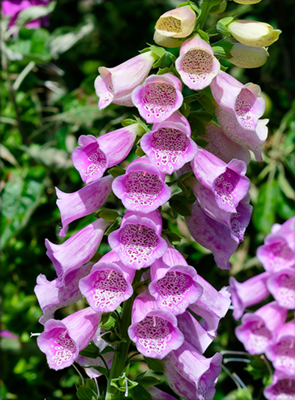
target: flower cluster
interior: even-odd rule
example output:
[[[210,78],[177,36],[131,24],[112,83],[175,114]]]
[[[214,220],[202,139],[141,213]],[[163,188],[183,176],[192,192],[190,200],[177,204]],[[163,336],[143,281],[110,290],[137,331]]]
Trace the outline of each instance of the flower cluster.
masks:
[[[257,249],[257,256],[266,271],[242,283],[238,283],[233,277],[229,278],[232,291],[232,301],[234,309],[233,315],[236,320],[242,316],[241,325],[236,328],[236,336],[244,345],[249,354],[260,354],[265,353],[267,357],[272,363],[275,369],[273,381],[264,391],[265,397],[270,400],[278,400],[282,398],[289,398],[288,395],[294,394],[295,384],[295,349],[294,345],[295,339],[295,319],[287,320],[288,310],[295,310],[295,216],[281,225],[277,224],[273,225],[271,232],[265,239],[264,244]],[[263,306],[253,313],[248,312],[244,314],[245,308],[255,305],[266,299],[272,294],[274,300]]]

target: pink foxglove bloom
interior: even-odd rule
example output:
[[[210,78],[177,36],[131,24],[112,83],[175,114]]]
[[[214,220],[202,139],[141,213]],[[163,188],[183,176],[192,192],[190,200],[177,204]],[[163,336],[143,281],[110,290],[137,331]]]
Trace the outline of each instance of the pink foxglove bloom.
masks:
[[[170,352],[178,348],[182,345],[184,338],[177,326],[177,319],[172,313],[159,309],[153,297],[145,291],[138,296],[137,296],[133,304],[132,313],[132,323],[128,330],[129,337],[135,344],[139,352],[141,352],[144,356],[153,358],[162,359]]]
[[[129,212],[128,217],[123,220],[120,229],[119,229],[109,234],[108,240],[112,249],[115,250],[122,262],[129,267],[136,270],[150,266],[153,262],[164,254],[167,248],[167,244],[163,238],[161,238],[161,231],[158,230],[156,223],[161,214],[156,209],[154,212],[147,214],[133,213]]]
[[[215,393],[215,386],[221,370],[222,354],[216,353],[212,358],[206,358],[195,349],[192,345],[185,341],[181,347],[171,353],[163,360],[164,374],[169,385],[180,397],[189,400],[213,400]]]
[[[190,137],[190,129],[188,130],[183,124],[165,121],[157,125],[157,128],[143,136],[140,143],[143,150],[149,158],[152,164],[157,166],[160,171],[169,175],[178,170],[185,164],[193,159],[197,152],[197,145]]]
[[[80,280],[79,285],[80,290],[94,311],[99,312],[104,312],[106,313],[114,311],[121,303],[131,297],[133,293],[132,283],[135,273],[135,271],[125,266],[121,263],[108,263],[100,261],[93,266],[90,274]]]
[[[32,6],[44,6],[51,1],[49,0],[2,0],[1,8],[2,8],[3,15],[7,15],[11,17],[9,23],[8,28],[12,27],[15,23],[17,19],[19,13],[23,10]],[[42,21],[44,25],[48,25],[48,20],[45,16],[43,18],[30,21],[26,23],[26,27],[30,29],[36,29],[41,27]]]
[[[43,312],[42,316],[39,320],[40,323],[44,325],[47,320],[54,318],[55,311],[63,307],[73,304],[82,298],[82,295],[79,289],[79,280],[87,275],[90,271],[94,263],[88,263],[66,275],[65,281],[65,286],[59,287],[58,279],[49,282],[44,275],[40,274],[37,278],[37,284],[34,289],[37,298],[40,306]]]
[[[267,400],[295,400],[295,380],[294,376],[287,375],[286,373],[279,371],[275,371],[273,378],[272,384],[266,387],[263,392],[264,395]]]
[[[137,108],[141,116],[149,123],[162,122],[172,115],[172,113],[178,110],[181,106],[183,101],[182,90],[182,84],[180,80],[169,72],[168,74],[158,75],[152,75],[147,78],[144,84],[136,88],[132,93],[132,101]]]
[[[275,224],[273,226],[270,234],[266,236],[264,244],[257,249],[257,256],[259,260],[262,264],[266,271],[273,273],[286,268],[290,268],[294,270],[295,250],[295,217],[294,217],[286,221],[283,225]]]
[[[233,316],[236,320],[240,318],[243,314],[246,308],[259,303],[269,296],[270,293],[267,287],[267,279],[269,278],[270,274],[266,272],[255,276],[249,279],[242,283],[237,282],[234,277],[230,277],[230,286],[231,290],[232,302],[234,310],[233,312]]]
[[[250,184],[250,180],[245,176],[246,170],[246,165],[243,161],[235,159],[232,160],[227,164],[214,155],[203,149],[199,148],[197,154],[191,163],[192,169],[196,177],[201,184],[214,193],[219,208],[227,212],[236,213],[238,204],[247,194]]]
[[[279,330],[275,338],[273,343],[266,349],[266,354],[267,358],[271,361],[275,369],[279,370],[288,375],[295,376],[295,321],[294,319],[283,325]]]
[[[271,302],[262,307],[252,314],[247,312],[242,318],[242,325],[238,326],[235,331],[237,337],[243,344],[246,350],[251,354],[262,354],[271,343],[276,336],[278,330],[285,322],[287,314],[287,310],[282,308],[275,302]]]
[[[131,94],[133,90],[144,82],[150,71],[155,61],[155,57],[151,51],[149,51],[132,58],[125,62],[113,68],[100,67],[99,70],[100,75],[96,79],[94,84],[96,93],[99,98],[98,106],[100,110],[105,108],[112,103],[132,107],[133,105],[131,98]]]
[[[261,90],[259,86],[251,83],[244,85],[230,75],[221,71],[212,81],[211,85],[211,90],[214,97],[219,106],[215,110],[217,118],[223,132],[232,140],[238,144],[252,151],[258,161],[262,161],[261,152],[261,147],[267,137],[267,130],[266,125],[269,120],[259,120],[265,110],[265,101],[261,95]]]
[[[101,178],[107,168],[109,168],[119,163],[125,159],[131,150],[136,138],[137,134],[142,131],[140,125],[136,123],[108,133],[97,138],[92,135],[84,135],[80,136],[78,142],[79,146],[74,149],[72,153],[73,164],[80,174],[82,181],[88,184]]]
[[[283,269],[273,274],[269,277],[267,281],[267,285],[268,289],[273,296],[277,303],[282,307],[290,310],[295,309],[295,263],[293,269],[294,270]]]
[[[73,193],[65,193],[56,188],[56,193],[58,197],[57,205],[60,210],[62,223],[62,228],[59,234],[59,236],[65,237],[69,224],[73,221],[95,212],[105,203],[111,193],[112,187],[113,177],[109,175],[98,180]]]
[[[158,20],[155,27],[156,31],[163,36],[177,38],[183,38],[189,36],[192,32],[194,28],[196,20],[196,15],[194,11],[188,6],[185,6],[170,10],[163,14]]]
[[[182,259],[183,258],[176,249],[169,247],[161,259],[156,260],[151,266],[150,270],[151,282],[149,286],[149,292],[156,300],[158,307],[164,310],[171,312],[175,315],[178,315],[184,312],[189,305],[197,301],[202,294],[203,291],[201,286],[197,281],[197,274],[196,270],[185,262],[178,262],[179,255]]]
[[[184,125],[184,131],[187,132],[189,137],[191,136],[191,128],[189,122],[179,111],[175,111],[171,116],[166,119],[165,118],[165,122],[171,122]],[[153,131],[158,130],[159,125],[161,125],[161,122],[158,122],[153,124],[152,129]]]
[[[156,387],[155,386],[151,386],[146,389],[150,394],[152,396],[152,400],[177,400],[176,398],[165,392],[164,392]]]
[[[210,85],[211,81],[220,71],[220,62],[214,57],[214,53],[210,45],[197,35],[185,41],[181,46],[179,56],[175,62],[175,66],[183,81],[191,90],[201,90]]]
[[[203,288],[203,293],[201,297],[194,303],[189,306],[192,311],[203,318],[200,323],[206,330],[211,337],[213,338],[217,336],[217,329],[221,318],[225,317],[230,305],[231,301],[231,293],[229,287],[224,287],[218,292],[212,285],[199,275],[198,276],[198,282]]]
[[[45,241],[45,245],[47,249],[46,253],[54,265],[59,281],[59,286],[64,286],[66,277],[70,272],[81,266],[92,258],[96,252],[99,246],[105,231],[111,223],[102,219],[98,219],[75,234],[62,244],[58,245],[51,243],[47,238]]]
[[[88,346],[96,331],[100,322],[101,314],[94,312],[89,306],[88,308],[78,311],[72,314],[60,321],[58,320],[51,319],[46,322],[44,327],[44,331],[37,339],[37,343],[41,351],[46,354],[49,367],[56,370],[62,369],[71,365],[75,360],[79,354],[79,352]]]
[[[123,204],[127,210],[145,213],[150,213],[168,201],[171,195],[170,188],[164,182],[164,175],[154,166],[150,162],[147,157],[142,157],[131,162],[126,171],[126,174],[118,177],[114,180],[112,187],[114,194],[121,199]]]
[[[228,164],[232,159],[236,159],[244,161],[247,166],[250,161],[250,154],[248,150],[236,143],[223,133],[220,127],[211,122],[210,122],[205,125],[206,131],[205,135],[202,135],[202,139],[208,142],[208,146],[207,144],[205,149],[219,158],[223,161]]]

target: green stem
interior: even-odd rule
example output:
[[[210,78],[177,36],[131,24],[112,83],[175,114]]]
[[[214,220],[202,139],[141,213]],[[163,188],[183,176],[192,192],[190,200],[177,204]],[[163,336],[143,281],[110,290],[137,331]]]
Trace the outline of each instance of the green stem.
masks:
[[[211,7],[211,0],[203,0],[201,8],[202,13],[201,14],[199,21],[199,29],[203,29],[205,23],[209,12]]]

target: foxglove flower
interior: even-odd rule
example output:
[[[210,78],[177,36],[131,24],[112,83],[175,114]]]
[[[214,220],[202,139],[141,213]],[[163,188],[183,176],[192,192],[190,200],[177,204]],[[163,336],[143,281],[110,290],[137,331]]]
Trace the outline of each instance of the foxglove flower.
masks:
[[[144,356],[153,358],[162,359],[170,352],[178,348],[182,345],[184,338],[177,326],[177,318],[171,313],[158,308],[154,298],[146,292],[144,292],[137,296],[133,304],[132,313],[132,323],[128,330],[129,337],[135,344],[139,352],[141,352]]]
[[[177,38],[183,38],[189,36],[192,32],[194,28],[196,20],[196,15],[194,11],[188,6],[185,6],[170,10],[163,14],[158,20],[155,27],[156,31],[163,36]]]
[[[111,248],[115,250],[122,262],[129,267],[135,270],[150,266],[156,259],[161,257],[165,252],[167,248],[167,244],[163,238],[160,237],[161,233],[154,221],[157,222],[160,212],[157,210],[148,214],[142,214],[138,213],[134,214],[130,213],[128,217],[123,220],[120,229],[111,233],[108,238]]]
[[[185,264],[176,262],[179,252],[173,248],[168,248],[166,252],[162,258],[155,261],[151,266],[150,270],[151,282],[149,286],[149,292],[156,300],[158,307],[166,311],[172,312],[174,315],[178,315],[184,312],[188,306],[198,300],[203,291],[201,286],[197,281],[197,274],[194,268]]]
[[[151,51],[149,51],[132,58],[125,62],[113,68],[100,67],[99,70],[100,75],[96,79],[94,84],[96,93],[99,98],[98,106],[100,110],[105,108],[112,103],[132,107],[133,105],[131,98],[131,94],[133,90],[144,82],[150,71],[155,61],[155,57]]]
[[[146,389],[150,394],[152,396],[152,400],[177,400],[176,398],[165,392],[164,392],[156,387],[155,386],[151,386]]]
[[[262,264],[266,271],[273,273],[278,271],[282,269],[289,268],[294,270],[295,248],[295,216],[287,221],[282,225],[276,224],[273,226],[270,234],[266,236],[264,244],[257,249],[257,256],[259,260]]]
[[[237,338],[243,343],[246,350],[251,354],[262,354],[271,343],[276,336],[278,330],[285,322],[287,314],[287,310],[282,308],[275,302],[271,302],[262,307],[252,314],[247,312],[242,318],[242,325],[238,326],[235,331]]]
[[[75,234],[62,244],[58,245],[51,243],[47,238],[45,241],[45,245],[47,249],[46,253],[54,265],[58,278],[58,286],[64,286],[66,277],[70,272],[76,269],[91,259],[97,251],[106,229],[111,223],[102,219],[98,219]]]
[[[164,374],[169,385],[180,397],[189,400],[193,400],[197,399],[202,400],[213,400],[215,393],[215,386],[221,370],[222,354],[216,353],[212,358],[206,358],[195,349],[192,345],[185,341],[181,347],[171,353],[163,360]]]
[[[251,83],[244,85],[228,74],[221,71],[212,81],[210,87],[215,100],[219,106],[215,110],[217,118],[223,132],[232,140],[238,144],[252,151],[258,161],[262,161],[261,152],[261,147],[267,137],[267,130],[266,125],[269,120],[259,120],[265,110],[265,101],[261,95],[260,87]]]
[[[32,6],[44,6],[51,1],[49,0],[3,0],[1,6],[3,15],[7,15],[11,17],[9,23],[8,28],[12,27],[15,23],[17,19],[19,13],[23,10]],[[26,23],[26,27],[30,29],[36,29],[41,27],[41,23],[48,25],[48,17],[43,17],[43,18],[30,21]]]
[[[123,204],[127,210],[145,213],[150,213],[168,201],[171,195],[170,188],[164,182],[164,175],[155,167],[149,162],[148,158],[145,157],[132,161],[127,168],[125,175],[120,176],[115,179],[112,186],[114,194],[121,199]]]
[[[89,263],[67,274],[65,278],[65,285],[61,287],[58,287],[58,279],[49,282],[44,275],[40,274],[37,278],[37,284],[34,289],[37,298],[43,313],[42,317],[38,320],[41,324],[45,324],[49,319],[53,319],[55,311],[63,307],[73,304],[82,298],[82,295],[79,289],[79,280],[87,275],[90,271],[94,263]]]
[[[168,74],[158,75],[152,75],[147,78],[144,84],[136,88],[132,93],[132,101],[137,108],[141,116],[149,123],[162,122],[170,116],[174,112],[180,108],[183,101],[183,97],[181,92],[182,88],[182,84],[180,80],[169,72]]]
[[[184,131],[187,132],[189,137],[191,136],[191,128],[189,122],[179,111],[176,111],[170,115],[166,120],[165,118],[165,122],[171,122],[184,125]],[[153,124],[152,129],[153,131],[158,130],[158,127],[163,123],[159,122],[157,122]]]
[[[217,75],[220,70],[220,62],[214,57],[214,53],[210,45],[197,35],[185,41],[181,46],[179,56],[175,62],[175,66],[183,81],[191,90],[201,90],[210,85],[213,78]]]
[[[295,263],[293,270],[283,269],[273,274],[269,277],[267,281],[267,285],[268,289],[275,299],[278,304],[282,307],[290,310],[295,309]]]
[[[62,227],[59,236],[65,237],[69,224],[73,221],[95,212],[106,202],[112,189],[111,186],[114,178],[110,175],[100,179],[73,193],[65,193],[56,188],[56,193],[58,198],[57,205],[61,213]]]
[[[135,273],[135,271],[125,266],[121,263],[108,263],[99,261],[98,263],[94,264],[90,274],[80,280],[79,285],[80,290],[94,311],[99,312],[104,312],[106,313],[114,311],[121,303],[131,297],[133,293],[132,283]]]
[[[232,302],[234,310],[233,312],[233,316],[236,320],[240,318],[243,314],[245,309],[246,308],[261,302],[267,297],[268,297],[270,293],[267,287],[267,280],[271,274],[266,272],[255,276],[249,279],[242,283],[237,282],[234,277],[230,277],[230,286],[231,290]]]
[[[99,179],[104,174],[105,170],[119,163],[125,159],[131,150],[137,135],[142,129],[140,125],[136,123],[108,133],[97,138],[92,135],[84,135],[80,136],[78,141],[79,147],[75,148],[72,153],[73,164],[80,174],[82,181],[88,184]]]
[[[228,25],[229,31],[236,40],[243,44],[248,46],[261,47],[268,47],[273,43],[278,40],[281,30],[275,29],[270,25],[266,23],[252,20],[235,20]]]
[[[282,326],[279,330],[275,338],[273,343],[268,346],[266,350],[266,354],[267,358],[271,361],[275,369],[281,371],[286,374],[294,377],[295,373],[295,320],[292,320]]]
[[[256,68],[260,67],[265,64],[269,55],[267,49],[263,47],[259,47],[247,46],[243,44],[239,43],[234,43],[230,53],[232,57],[228,61],[234,65],[243,68]]]
[[[152,164],[157,166],[160,171],[169,175],[178,170],[186,163],[192,160],[195,156],[198,148],[195,142],[190,137],[190,130],[187,130],[183,124],[164,121],[158,125],[156,129],[148,133],[143,136],[140,143],[143,150],[149,158]]]
[[[246,166],[244,162],[240,160],[234,159],[227,164],[214,155],[203,149],[199,148],[197,154],[191,163],[192,169],[196,177],[201,184],[214,193],[216,201],[220,209],[232,213],[236,213],[238,204],[247,194],[250,184],[250,180],[245,176],[246,170]]]
[[[293,400],[295,391],[295,378],[280,371],[275,371],[273,378],[272,384],[266,387],[263,392],[264,395],[267,400]]]
[[[231,160],[236,159],[244,161],[247,166],[250,161],[250,154],[248,150],[236,143],[223,133],[221,129],[216,125],[210,122],[205,125],[206,131],[205,135],[202,135],[202,139],[203,139],[209,143],[206,146],[206,151],[207,151],[213,154],[223,161],[228,164]]]
[[[46,322],[44,327],[44,331],[37,339],[37,343],[41,351],[46,354],[49,367],[56,370],[62,369],[71,365],[75,360],[79,354],[91,341],[98,327],[101,318],[101,314],[94,312],[90,307],[76,312],[72,314],[60,321],[58,320],[51,319]]]

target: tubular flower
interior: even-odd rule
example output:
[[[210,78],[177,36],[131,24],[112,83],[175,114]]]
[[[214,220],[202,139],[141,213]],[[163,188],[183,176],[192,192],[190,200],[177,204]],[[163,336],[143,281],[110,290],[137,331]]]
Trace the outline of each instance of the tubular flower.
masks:
[[[150,386],[152,387],[148,387],[147,390],[150,394],[152,396],[152,400],[177,400],[176,398],[165,392],[164,392],[156,387],[154,386]]]
[[[119,163],[125,159],[131,150],[136,138],[137,134],[142,131],[140,125],[136,123],[108,133],[97,138],[91,135],[84,135],[80,136],[78,141],[79,147],[75,148],[72,153],[73,164],[80,174],[82,181],[88,184],[101,178],[107,168],[109,168]]]
[[[187,132],[189,137],[191,136],[191,129],[190,125],[188,121],[179,111],[176,111],[170,115],[166,120],[165,118],[165,122],[171,122],[184,125],[184,131]],[[161,124],[161,122],[157,122],[153,124],[152,129],[153,131],[158,129],[158,128]]]
[[[271,302],[262,307],[252,314],[247,312],[242,318],[242,325],[238,326],[235,331],[237,338],[243,343],[246,350],[251,354],[260,354],[264,353],[267,347],[271,344],[279,329],[285,322],[287,314],[287,310],[282,308],[275,302]]]
[[[179,109],[181,106],[183,101],[183,97],[181,92],[182,88],[182,82],[172,74],[168,73],[161,75],[152,75],[148,77],[143,85],[137,87],[132,93],[132,100],[135,106],[137,107],[140,114],[148,123],[162,122],[172,115],[172,113]]]
[[[149,162],[148,158],[144,157],[133,161],[127,168],[125,175],[120,176],[115,179],[112,186],[114,194],[121,199],[123,204],[127,210],[144,213],[150,213],[168,201],[171,195],[170,188],[164,182],[164,175],[155,167]]]
[[[268,289],[275,299],[278,304],[282,307],[291,310],[295,308],[295,264],[293,270],[283,269],[273,274],[271,274],[267,281],[267,285]]]
[[[214,57],[214,53],[210,45],[197,35],[192,38],[185,41],[180,48],[180,55],[175,62],[175,66],[183,81],[191,90],[201,90],[210,85],[211,81],[220,71],[220,62]]]
[[[131,98],[131,94],[133,90],[144,82],[150,71],[155,61],[155,57],[151,51],[141,54],[113,68],[100,67],[99,70],[100,75],[96,79],[94,84],[96,93],[99,98],[98,106],[100,110],[105,108],[112,103],[132,107],[133,105]]]
[[[169,175],[181,168],[186,163],[192,160],[195,156],[198,148],[194,141],[190,139],[190,131],[183,124],[165,121],[157,125],[157,128],[144,135],[141,140],[141,147],[149,158],[152,164],[157,166],[160,171]]]
[[[215,100],[219,105],[215,111],[219,123],[223,132],[232,140],[238,144],[252,151],[258,161],[262,161],[261,152],[261,147],[267,137],[267,130],[266,125],[269,120],[259,120],[265,110],[265,101],[261,95],[260,87],[251,83],[244,85],[228,74],[221,71],[212,81],[210,87]]]
[[[235,43],[230,51],[232,58],[227,60],[234,65],[243,68],[248,68],[248,69],[260,67],[265,64],[269,56],[267,49],[263,47],[259,47],[247,46],[243,44],[239,43]]]
[[[50,319],[54,318],[54,312],[63,307],[73,304],[82,298],[82,295],[79,289],[79,280],[87,275],[90,271],[94,263],[89,263],[67,274],[65,281],[65,286],[58,287],[58,279],[49,282],[44,275],[40,274],[37,278],[37,284],[34,289],[37,298],[40,306],[43,312],[43,314],[39,321],[43,325]]]
[[[101,318],[101,314],[95,312],[89,307],[72,314],[60,321],[51,319],[46,322],[44,327],[44,331],[37,339],[37,343],[41,351],[46,354],[49,367],[56,370],[62,369],[71,365],[78,356],[80,351],[84,349],[91,341],[98,327]]]
[[[58,278],[58,286],[64,286],[66,277],[70,272],[76,269],[91,259],[97,251],[106,229],[111,223],[102,219],[98,219],[75,234],[62,244],[58,245],[51,243],[47,238],[45,241],[45,245],[47,249],[46,253],[54,265]]]
[[[62,227],[59,236],[65,237],[69,224],[73,221],[77,219],[96,212],[107,200],[112,190],[111,186],[114,178],[110,175],[100,179],[73,193],[65,193],[56,188],[56,193],[58,198],[57,205],[61,213]]]
[[[7,15],[11,17],[9,23],[8,28],[12,27],[15,23],[17,19],[19,13],[23,10],[32,6],[46,6],[51,0],[3,0],[1,6],[3,15]],[[26,27],[30,29],[35,29],[40,28],[42,22],[46,27],[48,24],[48,17],[43,17],[43,18],[30,21],[26,23]]]
[[[146,292],[144,292],[137,296],[134,302],[132,310],[132,323],[128,330],[129,338],[135,343],[137,348],[144,356],[153,358],[162,359],[170,352],[178,348],[182,345],[184,338],[177,326],[177,319],[172,313],[158,309],[157,305],[154,298]]]
[[[196,19],[196,15],[194,11],[188,6],[184,6],[166,12],[157,21],[155,26],[156,32],[165,37],[182,38],[189,36],[192,32],[194,28]]]
[[[266,23],[252,20],[235,20],[228,25],[229,31],[236,40],[243,44],[248,46],[259,47],[268,47],[273,43],[278,40],[281,30],[275,29],[270,25]]]
[[[275,371],[273,378],[272,384],[266,387],[263,392],[264,395],[267,400],[279,400],[288,399],[293,400],[295,391],[295,381],[294,376],[287,375],[287,374],[280,371]]]
[[[148,214],[135,213],[129,212],[127,217],[123,219],[120,229],[111,233],[108,238],[111,248],[116,251],[122,263],[135,270],[147,267],[153,263],[156,259],[161,257],[165,252],[167,248],[167,244],[164,239],[160,237],[162,227],[156,224],[160,216],[159,210],[153,212]]]
[[[233,316],[236,320],[240,318],[243,314],[245,309],[246,308],[261,302],[267,297],[268,297],[270,293],[267,286],[267,280],[271,274],[266,272],[253,277],[242,283],[237,282],[234,277],[230,277],[230,286],[231,290],[232,302],[234,310],[233,312]]]

